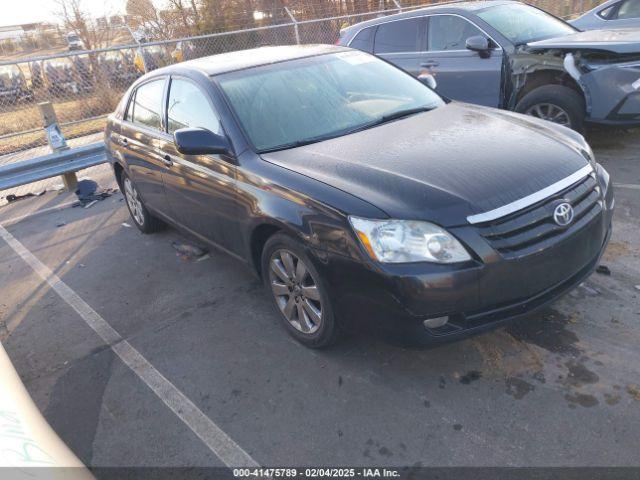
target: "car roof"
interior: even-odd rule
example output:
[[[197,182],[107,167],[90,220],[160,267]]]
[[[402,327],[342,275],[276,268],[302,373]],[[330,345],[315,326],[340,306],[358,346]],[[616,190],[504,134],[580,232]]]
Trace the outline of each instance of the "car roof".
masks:
[[[238,51],[229,52],[191,60],[157,70],[156,73],[169,74],[173,71],[188,69],[195,69],[209,76],[286,61],[344,51],[349,51],[350,49],[343,47],[331,45],[319,45],[270,46]]]
[[[464,11],[476,11],[491,7],[516,3],[522,3],[522,2],[511,0],[478,0],[474,1],[455,1],[442,3],[413,10],[387,16],[380,17],[370,20],[358,23],[348,27],[343,30],[345,32],[350,32],[354,30],[359,30],[367,26],[387,22],[391,20],[402,18],[410,18],[434,12],[453,13]]]

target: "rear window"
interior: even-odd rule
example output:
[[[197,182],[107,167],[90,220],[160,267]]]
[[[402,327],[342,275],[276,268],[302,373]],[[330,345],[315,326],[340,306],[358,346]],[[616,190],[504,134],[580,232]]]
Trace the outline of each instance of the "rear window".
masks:
[[[375,53],[391,53],[414,52],[419,50],[418,45],[420,18],[412,18],[412,19],[393,21],[379,25],[376,32],[374,49]]]

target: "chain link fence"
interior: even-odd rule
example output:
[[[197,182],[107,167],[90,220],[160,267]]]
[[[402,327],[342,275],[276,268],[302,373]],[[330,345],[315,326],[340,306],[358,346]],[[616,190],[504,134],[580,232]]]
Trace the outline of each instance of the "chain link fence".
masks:
[[[286,45],[300,43],[333,43],[338,39],[340,28],[380,16],[438,3],[438,1],[385,0],[375,1],[358,0],[350,2],[351,8],[342,7],[348,2],[325,0],[314,0],[302,2],[288,2],[294,6],[253,12],[234,12],[226,17],[225,26],[243,27],[235,30],[168,40],[153,40],[153,37],[192,31],[196,28],[177,13],[166,21],[166,25],[174,25],[173,30],[162,33],[160,28],[138,27],[138,35],[128,27],[130,44],[87,51],[63,51],[53,54],[16,58],[12,56],[0,56],[0,165],[48,153],[48,148],[39,107],[39,102],[50,102],[53,106],[63,134],[74,145],[93,142],[101,137],[107,115],[112,112],[123,93],[133,81],[148,71],[173,63],[219,53],[268,45]],[[533,0],[529,2],[560,16],[567,16],[592,7],[599,2],[587,0]],[[123,37],[114,34],[107,36],[118,39]],[[211,29],[223,28],[212,23]],[[247,29],[248,23],[256,26]]]

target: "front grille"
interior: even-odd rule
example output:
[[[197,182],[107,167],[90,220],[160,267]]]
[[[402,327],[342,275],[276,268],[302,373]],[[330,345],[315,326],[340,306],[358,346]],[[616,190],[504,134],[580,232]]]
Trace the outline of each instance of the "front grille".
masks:
[[[516,258],[534,253],[555,240],[559,241],[564,238],[583,228],[601,213],[603,208],[599,187],[594,176],[590,175],[566,189],[532,206],[496,220],[482,224],[478,226],[479,233],[488,241],[491,246],[506,258]],[[574,208],[574,217],[572,223],[567,227],[562,227],[556,224],[553,218],[554,209],[561,200],[569,202]]]

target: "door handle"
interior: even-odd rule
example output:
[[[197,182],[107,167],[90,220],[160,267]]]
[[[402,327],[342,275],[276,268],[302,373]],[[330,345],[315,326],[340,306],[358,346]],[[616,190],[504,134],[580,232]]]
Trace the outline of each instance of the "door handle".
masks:
[[[166,167],[170,167],[173,166],[174,163],[170,155],[166,154],[168,155],[164,155],[162,159],[163,162]]]
[[[430,61],[426,61],[420,64],[420,66],[426,68],[435,67],[439,65],[439,62],[435,60],[428,60]]]

